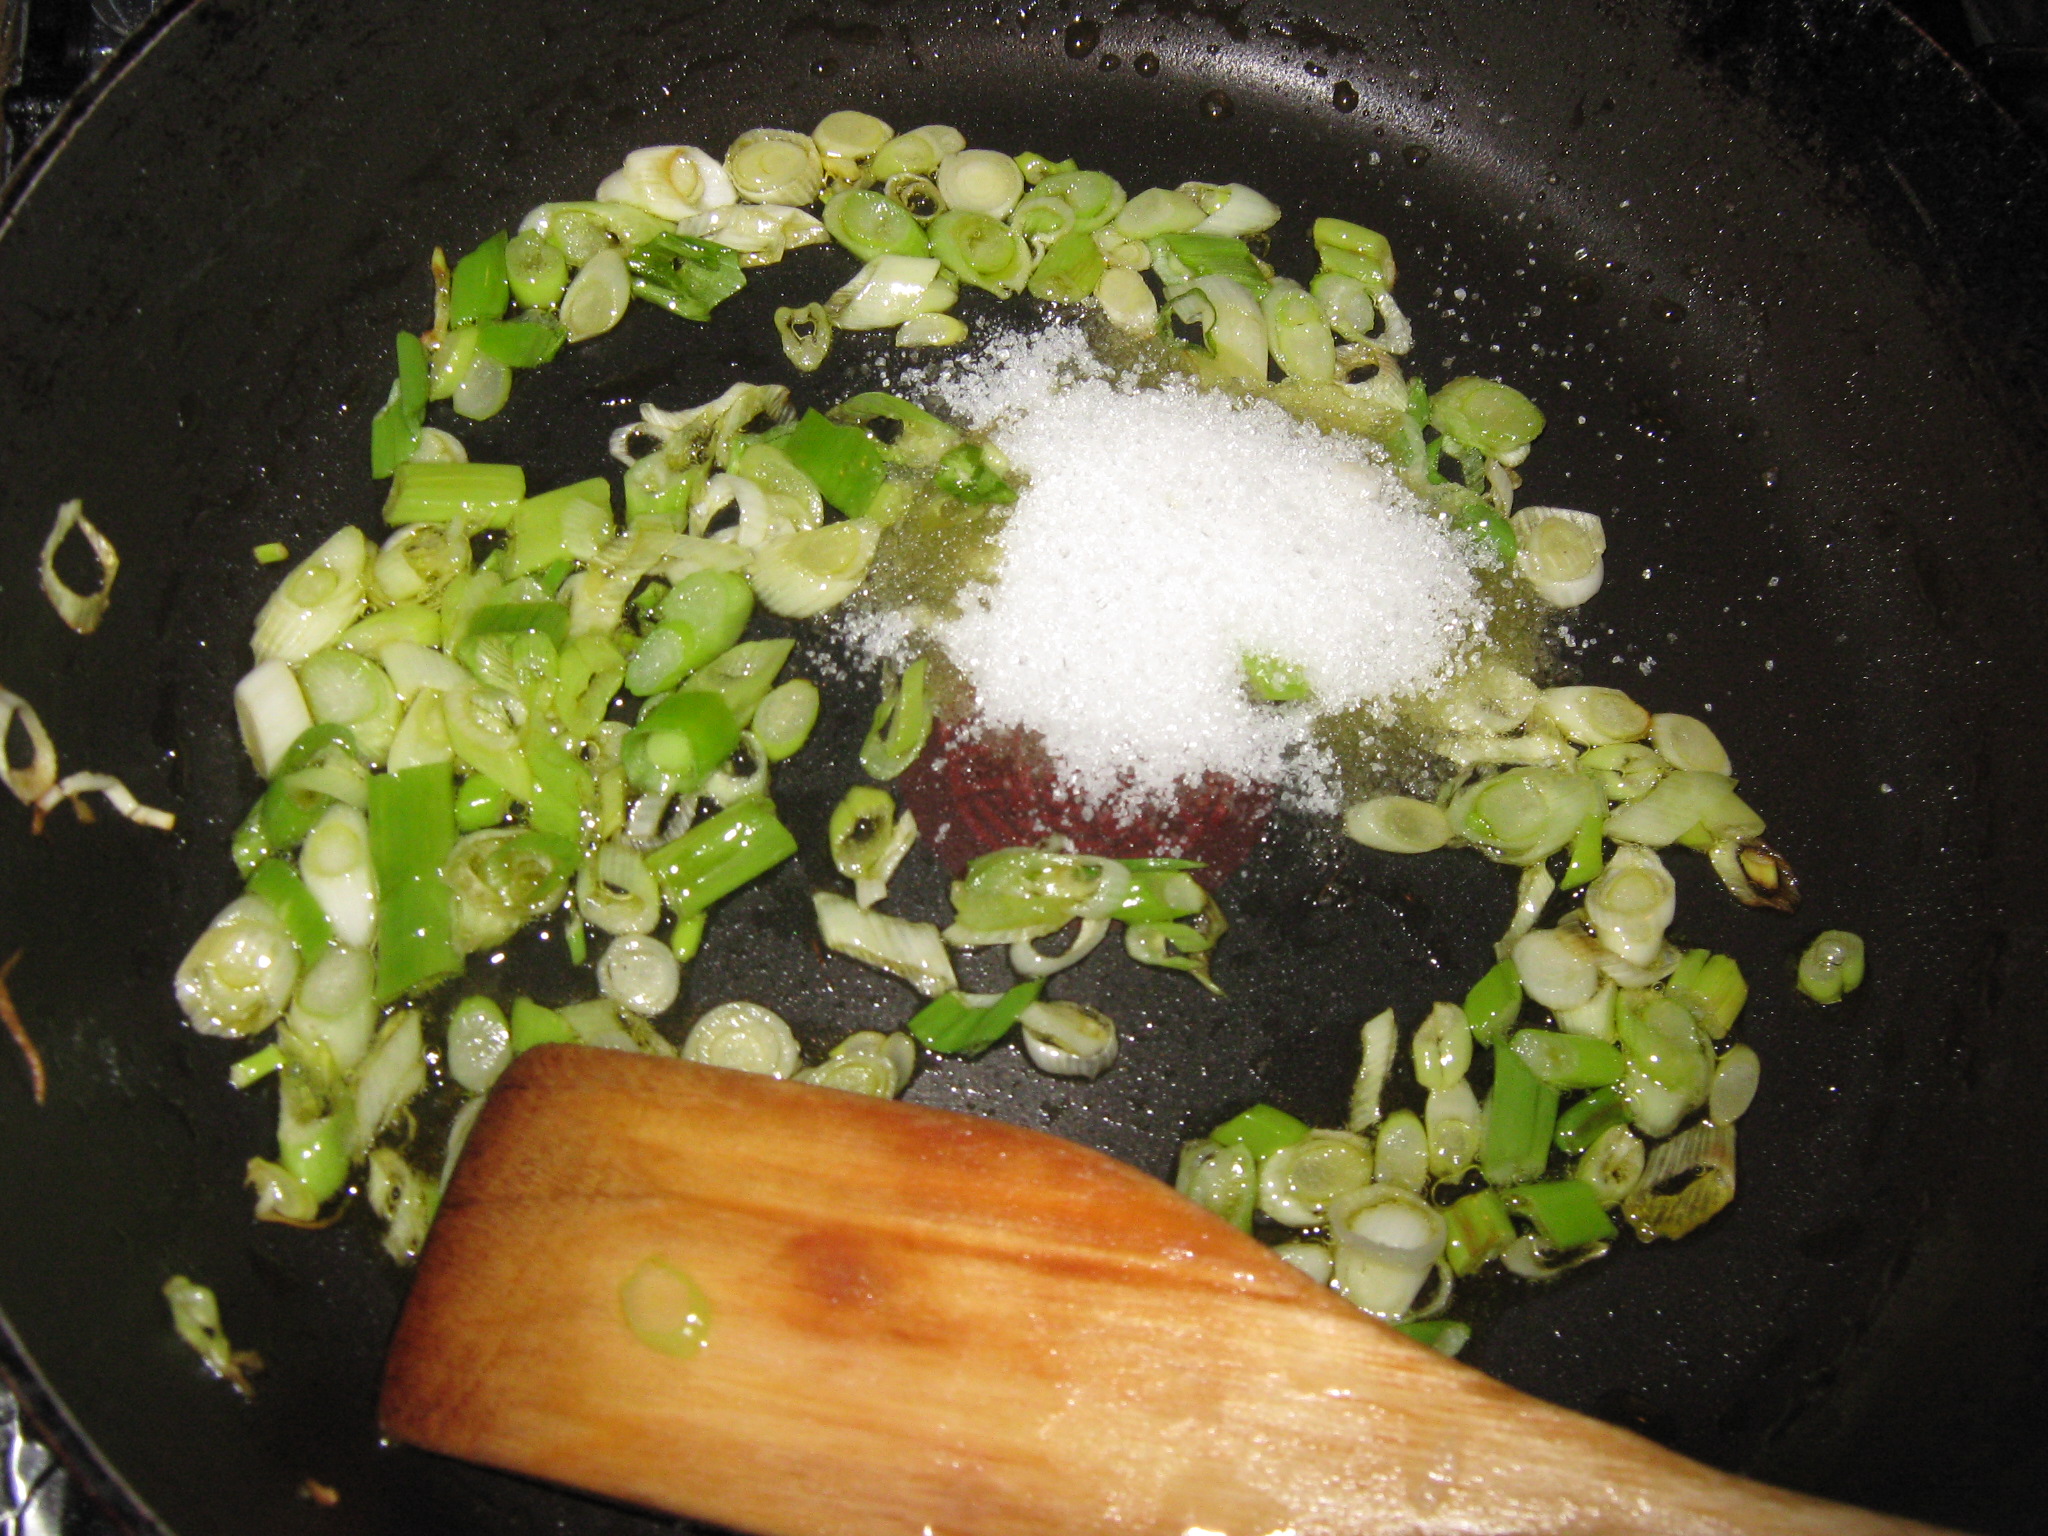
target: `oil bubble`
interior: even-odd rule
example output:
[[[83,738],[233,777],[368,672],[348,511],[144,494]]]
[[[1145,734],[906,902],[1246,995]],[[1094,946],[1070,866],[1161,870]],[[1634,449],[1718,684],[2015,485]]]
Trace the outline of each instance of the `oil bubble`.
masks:
[[[1151,51],[1142,51],[1134,57],[1132,66],[1135,73],[1142,77],[1152,77],[1158,73],[1160,66],[1159,58]]]
[[[1076,59],[1085,58],[1094,50],[1100,39],[1100,29],[1098,23],[1083,18],[1066,27],[1063,36],[1063,49],[1068,57]]]
[[[1216,89],[1203,94],[1198,104],[1199,113],[1208,121],[1223,121],[1234,115],[1234,102],[1229,93],[1221,89]]]
[[[1347,80],[1339,80],[1332,89],[1331,98],[1333,107],[1340,113],[1349,113],[1357,109],[1360,99],[1357,89]]]

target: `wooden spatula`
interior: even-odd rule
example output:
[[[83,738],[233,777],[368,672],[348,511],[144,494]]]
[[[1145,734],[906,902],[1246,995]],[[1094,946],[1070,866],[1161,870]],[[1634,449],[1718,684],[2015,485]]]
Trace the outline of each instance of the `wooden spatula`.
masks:
[[[1152,1178],[1078,1145],[997,1122],[678,1062],[551,1045],[524,1055],[493,1091],[441,1209],[389,1358],[380,1412],[386,1433],[416,1446],[769,1536],[1089,1536],[1093,1533],[1362,1536],[1370,1532],[1905,1532],[1927,1528],[1789,1494],[1705,1468],[1622,1431],[1526,1397],[1371,1320]]]

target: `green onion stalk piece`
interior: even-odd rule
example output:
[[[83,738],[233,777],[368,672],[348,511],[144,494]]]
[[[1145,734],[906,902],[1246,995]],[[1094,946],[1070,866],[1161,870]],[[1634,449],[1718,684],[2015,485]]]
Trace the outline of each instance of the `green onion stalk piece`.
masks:
[[[1031,296],[1048,302],[1073,304],[1084,302],[1094,294],[1108,264],[1092,235],[1078,230],[1072,230],[1052,241],[1034,267],[1027,286]]]
[[[263,1368],[262,1358],[254,1352],[234,1350],[222,1328],[217,1298],[212,1290],[182,1275],[174,1275],[161,1287],[178,1336],[197,1353],[207,1368],[246,1398],[253,1392],[249,1376]]]
[[[749,726],[756,711],[775,685],[775,677],[795,646],[792,639],[748,641],[732,646],[685,679],[681,691],[711,693],[722,699],[742,728]]]
[[[504,317],[512,300],[507,257],[509,235],[499,231],[458,262],[452,274],[449,289],[449,308],[446,325],[452,328],[486,320],[495,321]]]
[[[1319,304],[1306,289],[1289,280],[1275,279],[1262,302],[1272,356],[1289,378],[1331,383],[1336,377],[1335,345],[1330,325]]]
[[[373,479],[387,479],[418,450],[428,401],[428,363],[424,347],[416,335],[401,331],[396,339],[397,378],[388,401],[373,420],[371,450]]]
[[[1022,198],[1007,220],[1011,229],[1031,242],[1035,248],[1043,251],[1076,232],[1074,211],[1068,203],[1056,195],[1034,190]]]
[[[916,760],[926,745],[932,726],[932,712],[925,696],[926,660],[921,658],[885,687],[884,694],[859,755],[863,767],[872,778],[885,781],[896,778]]]
[[[1444,1211],[1446,1234],[1445,1257],[1453,1274],[1462,1277],[1476,1272],[1487,1263],[1501,1255],[1517,1235],[1506,1203],[1499,1192],[1487,1187],[1462,1197]]]
[[[1244,287],[1254,300],[1264,300],[1273,281],[1259,264],[1244,240],[1230,236],[1169,231],[1147,241],[1152,251],[1154,269],[1164,283],[1177,284],[1212,275],[1230,278]]]
[[[1326,217],[1317,219],[1312,228],[1312,240],[1324,268],[1352,278],[1361,283],[1376,297],[1389,291],[1396,281],[1396,265],[1389,242],[1376,232],[1353,223]]]
[[[1569,1250],[1611,1241],[1619,1234],[1591,1185],[1575,1179],[1526,1183],[1510,1191],[1504,1199],[1508,1208],[1531,1222],[1542,1239],[1556,1249]]]
[[[655,705],[623,739],[620,757],[629,783],[644,793],[673,795],[693,792],[730,757],[738,747],[741,727],[724,701],[712,692],[678,691]]]
[[[1109,915],[1128,924],[1170,924],[1202,912],[1210,900],[1206,889],[1183,868],[1135,868],[1132,861],[1122,861],[1130,872],[1131,882],[1128,890]]]
[[[552,309],[560,300],[568,285],[569,271],[566,257],[535,231],[527,230],[510,237],[505,254],[508,279],[512,296],[520,305],[533,310]]]
[[[1260,654],[1247,654],[1242,660],[1245,685],[1254,697],[1271,703],[1292,702],[1311,697],[1312,689],[1305,672],[1299,665],[1283,658]]]
[[[1619,1092],[1610,1087],[1602,1087],[1588,1093],[1563,1110],[1558,1118],[1553,1139],[1559,1150],[1570,1156],[1577,1157],[1590,1150],[1611,1127],[1629,1124],[1630,1114],[1628,1104]]]
[[[266,902],[278,916],[300,953],[302,964],[310,967],[335,940],[332,927],[320,904],[291,865],[279,858],[266,858],[250,875],[247,882],[248,893]]]
[[[560,1013],[522,997],[515,999],[509,1023],[509,1052],[515,1057],[536,1045],[575,1043],[576,1036]]]
[[[1663,986],[1663,991],[1686,1007],[1709,1039],[1724,1039],[1746,1002],[1749,989],[1738,964],[1732,957],[1698,949],[1687,952]]]
[[[1017,491],[990,462],[990,450],[980,444],[962,443],[948,450],[940,459],[933,473],[933,482],[937,489],[961,501],[976,505],[1013,503],[1016,499]]]
[[[1865,946],[1860,936],[1841,930],[1829,930],[1818,935],[1801,956],[1798,967],[1797,982],[1800,991],[1815,1002],[1825,1005],[1837,1003],[1862,984],[1865,968]]]
[[[680,918],[702,912],[716,901],[785,861],[796,852],[796,841],[776,815],[773,803],[756,797],[719,812],[650,854],[648,860],[671,910]]]
[[[644,635],[625,666],[624,687],[643,698],[668,691],[734,646],[753,610],[753,590],[746,580],[730,572],[700,571],[685,577],[663,603],[661,620]]]
[[[1038,998],[1045,982],[1034,978],[1012,987],[992,1001],[977,1004],[960,992],[947,992],[932,1000],[908,1024],[909,1031],[928,1048],[948,1054],[975,1056],[1002,1039],[1027,1006]]]
[[[1489,1184],[1501,1189],[1541,1178],[1547,1163],[1557,1117],[1558,1093],[1531,1073],[1519,1054],[1503,1044],[1493,1049],[1494,1081],[1486,1103],[1484,1137],[1480,1161],[1481,1171]]]
[[[1246,1145],[1227,1145],[1206,1139],[1187,1143],[1181,1149],[1175,1187],[1185,1197],[1245,1231],[1249,1231],[1256,1206],[1257,1190],[1256,1157]]]
[[[763,755],[770,764],[785,760],[799,750],[809,738],[819,716],[821,705],[820,690],[808,679],[796,678],[777,685],[763,699],[752,718],[751,729]]]
[[[856,901],[865,908],[885,896],[888,882],[917,837],[915,818],[906,813],[899,817],[893,798],[885,791],[870,785],[857,785],[849,790],[832,812],[828,826],[829,845],[835,868],[856,885]]]
[[[1450,1358],[1456,1358],[1470,1341],[1472,1334],[1470,1325],[1460,1321],[1442,1318],[1435,1318],[1400,1323],[1395,1325],[1398,1331]]]
[[[810,409],[793,430],[775,444],[785,456],[815,484],[827,502],[850,518],[867,514],[886,477],[886,460],[880,445],[864,429],[832,420]]]
[[[453,776],[445,762],[375,776],[370,780],[368,813],[371,854],[378,894],[376,997],[381,1004],[422,991],[460,970],[462,957],[454,942],[454,895],[441,876],[442,865],[455,845]]]
[[[1119,233],[1134,239],[1146,241],[1165,233],[1191,230],[1207,218],[1207,211],[1192,195],[1176,190],[1152,187],[1130,198],[1111,223]]]
[[[880,255],[925,256],[932,254],[925,231],[912,214],[883,193],[872,189],[841,191],[828,200],[823,211],[823,222],[834,239],[864,263]]]
[[[708,321],[715,306],[746,287],[739,253],[725,245],[678,234],[661,233],[640,246],[625,258],[633,295],[694,321]]]
[[[561,560],[590,565],[613,536],[610,483],[596,477],[525,498],[511,512],[506,524],[512,536],[502,564],[502,575],[514,576],[541,572]]]
[[[1025,288],[1034,263],[1029,243],[988,213],[953,207],[937,216],[927,228],[932,253],[959,281],[984,289],[999,298],[1010,298]]]
[[[1121,862],[1098,856],[1060,853],[1041,848],[1000,849],[976,858],[950,890],[957,921],[947,930],[949,941],[964,946],[1012,942],[1051,934],[1076,918],[1110,918],[1133,885],[1133,875]]]
[[[1463,376],[1444,385],[1431,399],[1431,422],[1446,437],[1498,460],[1528,446],[1542,431],[1546,422],[1541,412],[1521,393],[1496,381]]]
[[[528,821],[535,830],[575,841],[583,832],[585,808],[596,803],[595,777],[572,742],[537,712],[530,715],[521,737],[522,747],[534,784],[528,802]]]
[[[1519,974],[1511,958],[1500,961],[1480,978],[1468,993],[1463,1006],[1466,1019],[1474,1036],[1481,1044],[1494,1045],[1504,1041],[1519,1016],[1523,995]]]
[[[1584,1036],[1536,1029],[1517,1030],[1507,1044],[1539,1081],[1552,1088],[1565,1090],[1609,1087],[1619,1082],[1624,1072],[1621,1052],[1611,1044]]]
[[[861,427],[876,422],[888,423],[894,431],[883,433],[894,440],[877,440],[884,460],[917,468],[935,468],[961,440],[961,433],[950,424],[909,402],[883,392],[873,391],[857,395],[833,408],[829,415],[835,421]]]
[[[392,489],[383,509],[384,520],[393,527],[413,523],[444,523],[457,518],[471,531],[506,527],[513,510],[526,498],[525,476],[518,466],[477,463],[410,463],[398,464],[392,475]]]
[[[457,789],[454,814],[457,828],[463,833],[499,826],[511,812],[511,797],[505,788],[485,774],[473,773],[464,777]]]
[[[559,907],[581,864],[579,845],[570,838],[516,826],[467,834],[459,839],[444,865],[444,880],[454,897],[454,942],[460,952],[471,953],[500,945],[528,923]]]
[[[477,345],[481,353],[510,369],[528,369],[544,365],[555,357],[566,339],[566,331],[551,316],[526,315],[515,319],[480,322],[477,328]]]
[[[1070,169],[1049,175],[1037,184],[1039,194],[1059,197],[1072,211],[1075,231],[1089,234],[1109,224],[1119,216],[1128,203],[1123,187],[1111,177],[1099,171]]]
[[[1269,1104],[1259,1103],[1241,1112],[1213,1130],[1210,1139],[1223,1146],[1243,1146],[1256,1159],[1263,1160],[1283,1148],[1297,1143],[1310,1134],[1311,1129],[1305,1122]]]
[[[1472,1056],[1473,1036],[1464,1010],[1456,1004],[1436,1003],[1412,1037],[1410,1049],[1416,1081],[1427,1091],[1446,1089],[1465,1077]]]
[[[1200,327],[1202,338],[1195,356],[1207,355],[1213,362],[1213,372],[1225,378],[1265,385],[1268,371],[1268,344],[1264,318],[1254,291],[1234,278],[1221,274],[1208,274],[1168,288],[1165,294],[1167,308],[1161,319],[1162,327],[1168,318]]]
[[[799,371],[809,373],[822,366],[830,350],[834,327],[828,310],[819,302],[800,307],[778,307],[774,313],[774,323],[786,356]]]
[[[1536,863],[1569,844],[1588,815],[1597,809],[1597,791],[1587,779],[1560,769],[1534,766],[1513,769],[1472,784],[1455,794],[1446,813],[1455,829],[1492,857],[1503,862],[1525,865]]]
[[[1567,891],[1577,889],[1591,882],[1601,874],[1603,866],[1605,810],[1596,809],[1588,814],[1574,834],[1569,845],[1569,861],[1558,887]]]

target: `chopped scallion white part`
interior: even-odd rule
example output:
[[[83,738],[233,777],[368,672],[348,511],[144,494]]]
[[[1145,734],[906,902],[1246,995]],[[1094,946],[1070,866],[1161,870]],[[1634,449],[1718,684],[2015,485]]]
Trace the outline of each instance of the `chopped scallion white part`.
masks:
[[[893,345],[903,348],[924,348],[953,346],[966,339],[969,333],[967,325],[956,316],[945,313],[922,313],[913,316],[897,327],[893,339]]]
[[[1273,1254],[1299,1271],[1317,1285],[1325,1286],[1330,1283],[1334,1262],[1334,1254],[1329,1244],[1322,1242],[1295,1241],[1275,1245]]]
[[[853,593],[865,578],[883,530],[872,519],[861,518],[835,522],[768,541],[759,546],[748,574],[761,605],[781,617],[796,619],[809,618],[833,608]]]
[[[825,307],[834,327],[845,330],[865,330],[897,327],[938,307],[927,302],[939,284],[941,264],[938,258],[883,254],[866,263],[827,299]]]
[[[326,916],[335,935],[343,944],[366,949],[375,942],[378,896],[370,852],[368,820],[362,811],[338,802],[328,808],[304,839],[299,858],[299,876]]]
[[[951,960],[938,929],[930,923],[917,923],[864,909],[850,899],[820,891],[812,896],[821,938],[827,948],[904,979],[929,998],[958,989]]]
[[[299,564],[274,591],[258,613],[251,645],[258,661],[300,662],[334,642],[361,615],[367,603],[366,581],[372,556],[371,545],[361,531],[352,525],[342,528]]]
[[[631,300],[631,275],[622,253],[608,247],[586,262],[571,281],[558,307],[567,340],[574,343],[611,331],[623,317]]]
[[[465,999],[452,1010],[446,1024],[447,1053],[446,1060],[450,1073],[463,1088],[474,1095],[488,1092],[512,1057],[509,1025],[503,1012],[495,1002],[479,995]]]
[[[1452,826],[1439,808],[1428,802],[1401,796],[1379,796],[1347,808],[1343,817],[1343,830],[1348,837],[1368,847],[1392,853],[1417,854],[1442,848],[1453,838]]]
[[[53,742],[34,708],[25,699],[0,686],[0,773],[10,791],[24,804],[34,803],[56,783],[59,764]],[[17,721],[25,734],[30,754],[27,763],[17,763],[12,756],[12,731]]]
[[[1569,740],[1591,748],[1639,740],[1651,731],[1652,715],[1619,689],[1592,686],[1547,688],[1540,697],[1538,708]]]
[[[1603,984],[1602,974],[1593,959],[1554,930],[1535,930],[1516,940],[1511,954],[1526,997],[1559,1015],[1562,1024],[1564,1013],[1590,1004]]]
[[[1641,1180],[1621,1204],[1624,1216],[1641,1240],[1681,1238],[1718,1213],[1735,1196],[1735,1126],[1701,1123],[1651,1150]],[[1671,1182],[1692,1174],[1691,1180],[1673,1192]]]
[[[268,1026],[284,1013],[299,975],[298,953],[276,912],[260,898],[244,895],[224,908],[195,942],[177,968],[173,992],[190,1026],[202,1034],[245,1038]]]
[[[1516,571],[1546,601],[1557,607],[1578,607],[1595,595],[1604,583],[1605,530],[1597,515],[1551,507],[1525,507],[1515,512],[1509,520],[1517,538]]]
[[[1413,1067],[1417,1083],[1429,1092],[1449,1088],[1465,1078],[1472,1055],[1472,1033],[1463,1008],[1455,1003],[1437,1002],[1411,1039]]]
[[[1150,333],[1158,322],[1159,302],[1141,272],[1125,265],[1111,265],[1102,275],[1097,284],[1093,297],[1109,321],[1120,329],[1137,334]]]
[[[1118,1038],[1113,1020],[1097,1010],[1073,1002],[1040,1000],[1029,1003],[1019,1016],[1025,1050],[1036,1067],[1052,1075],[1094,1079],[1114,1063],[1118,1053]]]
[[[346,1142],[351,1159],[363,1156],[385,1130],[426,1086],[426,1068],[421,1016],[417,1009],[403,1009],[385,1021],[353,1079],[354,1112],[350,1119]]]
[[[626,934],[612,939],[597,962],[596,975],[601,994],[648,1018],[659,1016],[674,1004],[680,992],[680,963],[668,945],[648,934]]]
[[[797,1072],[796,1081],[882,1098],[896,1098],[908,1084],[916,1063],[916,1045],[908,1034],[861,1031],[847,1037],[834,1047],[824,1062]]]
[[[1024,175],[1011,157],[994,150],[962,150],[945,157],[937,169],[936,180],[939,191],[948,208],[980,213],[996,219],[1006,219],[1025,191]]]
[[[1008,956],[1011,968],[1019,976],[1028,978],[1050,976],[1071,967],[1092,953],[1109,931],[1109,920],[1101,918],[1087,918],[1079,921],[1075,937],[1062,953],[1047,954],[1037,948],[1034,941],[1021,939],[1011,943]]]
[[[1378,1128],[1375,1138],[1374,1180],[1420,1193],[1429,1179],[1428,1136],[1422,1119],[1411,1110],[1399,1110],[1387,1116]]]
[[[1740,1118],[1754,1100],[1760,1081],[1760,1060],[1756,1052],[1747,1045],[1738,1043],[1728,1047],[1717,1060],[1708,1102],[1708,1117],[1717,1124],[1729,1124]]]
[[[112,588],[120,565],[115,545],[83,515],[82,501],[75,499],[62,504],[40,552],[40,583],[43,592],[67,626],[81,634],[91,634],[98,627],[110,603]],[[84,537],[99,566],[100,580],[94,592],[81,594],[68,586],[55,572],[55,555],[69,533],[75,529]]]
[[[1455,1180],[1471,1167],[1478,1154],[1481,1119],[1480,1105],[1468,1079],[1462,1077],[1445,1088],[1429,1091],[1424,1112],[1430,1174],[1436,1178]]]
[[[822,222],[799,206],[741,204],[698,212],[678,221],[678,232],[689,237],[711,241],[740,253],[743,268],[776,264],[789,250],[827,243],[831,235]]]
[[[1610,1207],[1620,1204],[1637,1188],[1644,1174],[1646,1155],[1642,1141],[1625,1125],[1609,1126],[1574,1166],[1573,1177],[1592,1186],[1602,1205]]]
[[[838,181],[850,184],[867,181],[869,167],[877,154],[894,136],[894,130],[883,120],[863,112],[843,110],[830,113],[813,128],[810,137],[820,156],[827,175]]]
[[[696,1020],[685,1039],[681,1053],[686,1060],[785,1079],[801,1067],[801,1054],[796,1040],[787,1023],[773,1011],[752,1002],[729,1002],[707,1011]]]
[[[336,944],[306,972],[299,983],[281,1030],[281,1036],[315,1044],[327,1052],[337,1070],[352,1072],[366,1056],[376,1027],[378,1012],[374,996],[375,964],[369,952]]]
[[[1586,889],[1584,912],[1604,947],[1633,965],[1646,966],[1655,962],[1664,946],[1666,929],[1675,913],[1676,884],[1661,860],[1653,850],[1625,843],[1617,847],[1600,877]]]
[[[1260,1165],[1258,1209],[1270,1218],[1290,1227],[1305,1228],[1321,1223],[1333,1200],[1365,1187],[1373,1178],[1373,1148],[1363,1137],[1348,1131],[1312,1129],[1307,1136],[1268,1155]]]
[[[1332,1285],[1359,1309],[1389,1320],[1405,1317],[1443,1252],[1447,1234],[1443,1217],[1418,1195],[1388,1184],[1378,1182],[1332,1201],[1328,1223],[1336,1245]]]
[[[1695,717],[1676,713],[1660,713],[1652,716],[1651,741],[1658,753],[1676,769],[1728,775],[1733,771],[1729,755],[1711,728]]]
[[[1184,183],[1179,190],[1194,197],[1207,214],[1193,229],[1194,233],[1241,237],[1269,230],[1282,216],[1282,210],[1254,188],[1238,183],[1214,186],[1197,183]]]
[[[820,152],[810,135],[789,130],[758,128],[741,133],[728,149],[723,165],[737,194],[746,203],[802,207],[818,200],[825,174]]]

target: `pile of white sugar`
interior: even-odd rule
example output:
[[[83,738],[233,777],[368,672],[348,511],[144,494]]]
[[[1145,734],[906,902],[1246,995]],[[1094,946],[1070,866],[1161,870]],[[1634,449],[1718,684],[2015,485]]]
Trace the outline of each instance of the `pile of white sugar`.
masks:
[[[1078,329],[1056,328],[1034,336],[1003,338],[933,382],[937,408],[955,421],[987,432],[1025,481],[1003,534],[999,581],[969,590],[961,613],[921,638],[938,643],[974,687],[982,722],[1037,732],[1077,793],[1094,801],[1161,798],[1210,771],[1285,787],[1296,800],[1327,807],[1326,765],[1308,743],[1313,715],[1410,695],[1440,680],[1474,635],[1482,609],[1467,550],[1359,440],[1326,433],[1263,401],[1243,401],[1181,381],[1142,385],[1098,363]],[[1281,657],[1305,671],[1313,699],[1285,707],[1253,700],[1243,686],[1246,655]],[[867,628],[869,648],[916,650],[917,640],[884,623]]]

